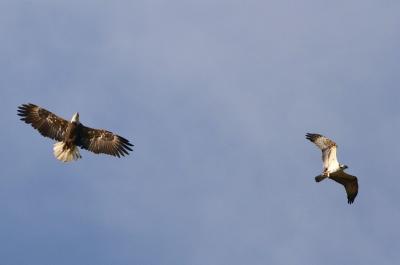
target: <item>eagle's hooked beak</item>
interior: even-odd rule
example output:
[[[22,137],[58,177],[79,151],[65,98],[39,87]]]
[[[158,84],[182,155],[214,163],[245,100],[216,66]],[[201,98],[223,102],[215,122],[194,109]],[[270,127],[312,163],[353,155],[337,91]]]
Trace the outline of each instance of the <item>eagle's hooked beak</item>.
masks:
[[[74,114],[71,120],[71,122],[74,122],[79,123],[79,113],[78,112]]]

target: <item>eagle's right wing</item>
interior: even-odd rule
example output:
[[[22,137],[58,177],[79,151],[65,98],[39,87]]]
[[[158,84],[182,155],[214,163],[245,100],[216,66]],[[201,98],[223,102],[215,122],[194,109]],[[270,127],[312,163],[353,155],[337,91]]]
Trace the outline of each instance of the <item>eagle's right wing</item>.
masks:
[[[39,131],[43,136],[51,138],[58,141],[62,141],[67,127],[68,127],[68,122],[62,118],[54,114],[47,110],[33,104],[24,104],[18,107],[18,115],[22,117],[21,120],[28,124],[31,124],[31,126]]]
[[[330,174],[329,178],[343,185],[346,191],[349,205],[350,204],[352,204],[358,193],[358,182],[357,177],[348,174],[342,170],[340,170]]]
[[[81,147],[97,154],[101,153],[119,157],[124,156],[129,154],[129,151],[133,151],[132,149],[133,145],[126,139],[118,135],[106,130],[100,129],[96,129],[88,127],[81,125],[81,132],[80,142],[77,144]]]
[[[337,146],[335,142],[324,136],[319,134],[307,133],[306,135],[306,139],[307,139],[314,143],[322,152],[322,157],[324,168],[328,168],[330,164],[334,163],[338,163],[337,161],[337,157],[336,152]]]

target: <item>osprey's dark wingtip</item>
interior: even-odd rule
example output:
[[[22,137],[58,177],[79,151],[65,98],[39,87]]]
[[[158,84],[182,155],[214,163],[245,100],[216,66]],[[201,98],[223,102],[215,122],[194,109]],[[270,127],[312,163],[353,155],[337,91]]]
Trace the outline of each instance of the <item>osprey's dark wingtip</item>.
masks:
[[[348,197],[348,204],[353,204],[354,200],[355,200],[355,196],[351,197]]]
[[[312,142],[314,142],[316,138],[321,137],[321,136],[320,134],[312,133],[306,133],[306,139],[307,139]]]
[[[325,179],[326,177],[327,179],[327,176],[321,175],[318,176],[317,177],[316,175],[315,180],[317,183]]]

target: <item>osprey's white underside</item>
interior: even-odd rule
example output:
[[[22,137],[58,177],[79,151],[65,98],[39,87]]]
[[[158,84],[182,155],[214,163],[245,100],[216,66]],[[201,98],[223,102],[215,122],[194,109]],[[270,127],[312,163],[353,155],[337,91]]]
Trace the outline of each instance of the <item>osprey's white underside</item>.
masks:
[[[336,146],[332,146],[334,147],[328,148],[322,151],[323,169],[323,174],[329,174],[335,172],[340,169],[340,165],[338,161],[337,162],[336,148],[337,150]]]

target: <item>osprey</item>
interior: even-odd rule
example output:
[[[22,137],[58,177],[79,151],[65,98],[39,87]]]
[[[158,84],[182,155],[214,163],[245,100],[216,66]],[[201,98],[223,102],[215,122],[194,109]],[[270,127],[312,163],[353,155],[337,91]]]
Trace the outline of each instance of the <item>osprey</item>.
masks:
[[[343,171],[348,168],[348,166],[341,164],[337,161],[337,156],[336,154],[337,146],[335,142],[319,134],[306,133],[306,138],[315,144],[322,151],[323,171],[321,175],[315,177],[316,182],[320,182],[326,178],[329,178],[343,185],[346,191],[349,204],[352,204],[358,192],[358,181],[356,177],[348,174]]]
[[[129,147],[133,146],[127,139],[108,131],[100,129],[95,129],[84,126],[79,120],[79,113],[74,114],[70,122],[54,114],[47,110],[33,104],[24,104],[18,107],[18,115],[22,117],[21,120],[38,130],[43,136],[48,137],[57,141],[54,145],[53,151],[56,158],[63,162],[68,162],[82,158],[79,152],[78,146],[84,149],[88,150],[97,154],[101,153],[119,157],[130,154],[127,152],[133,150]]]

